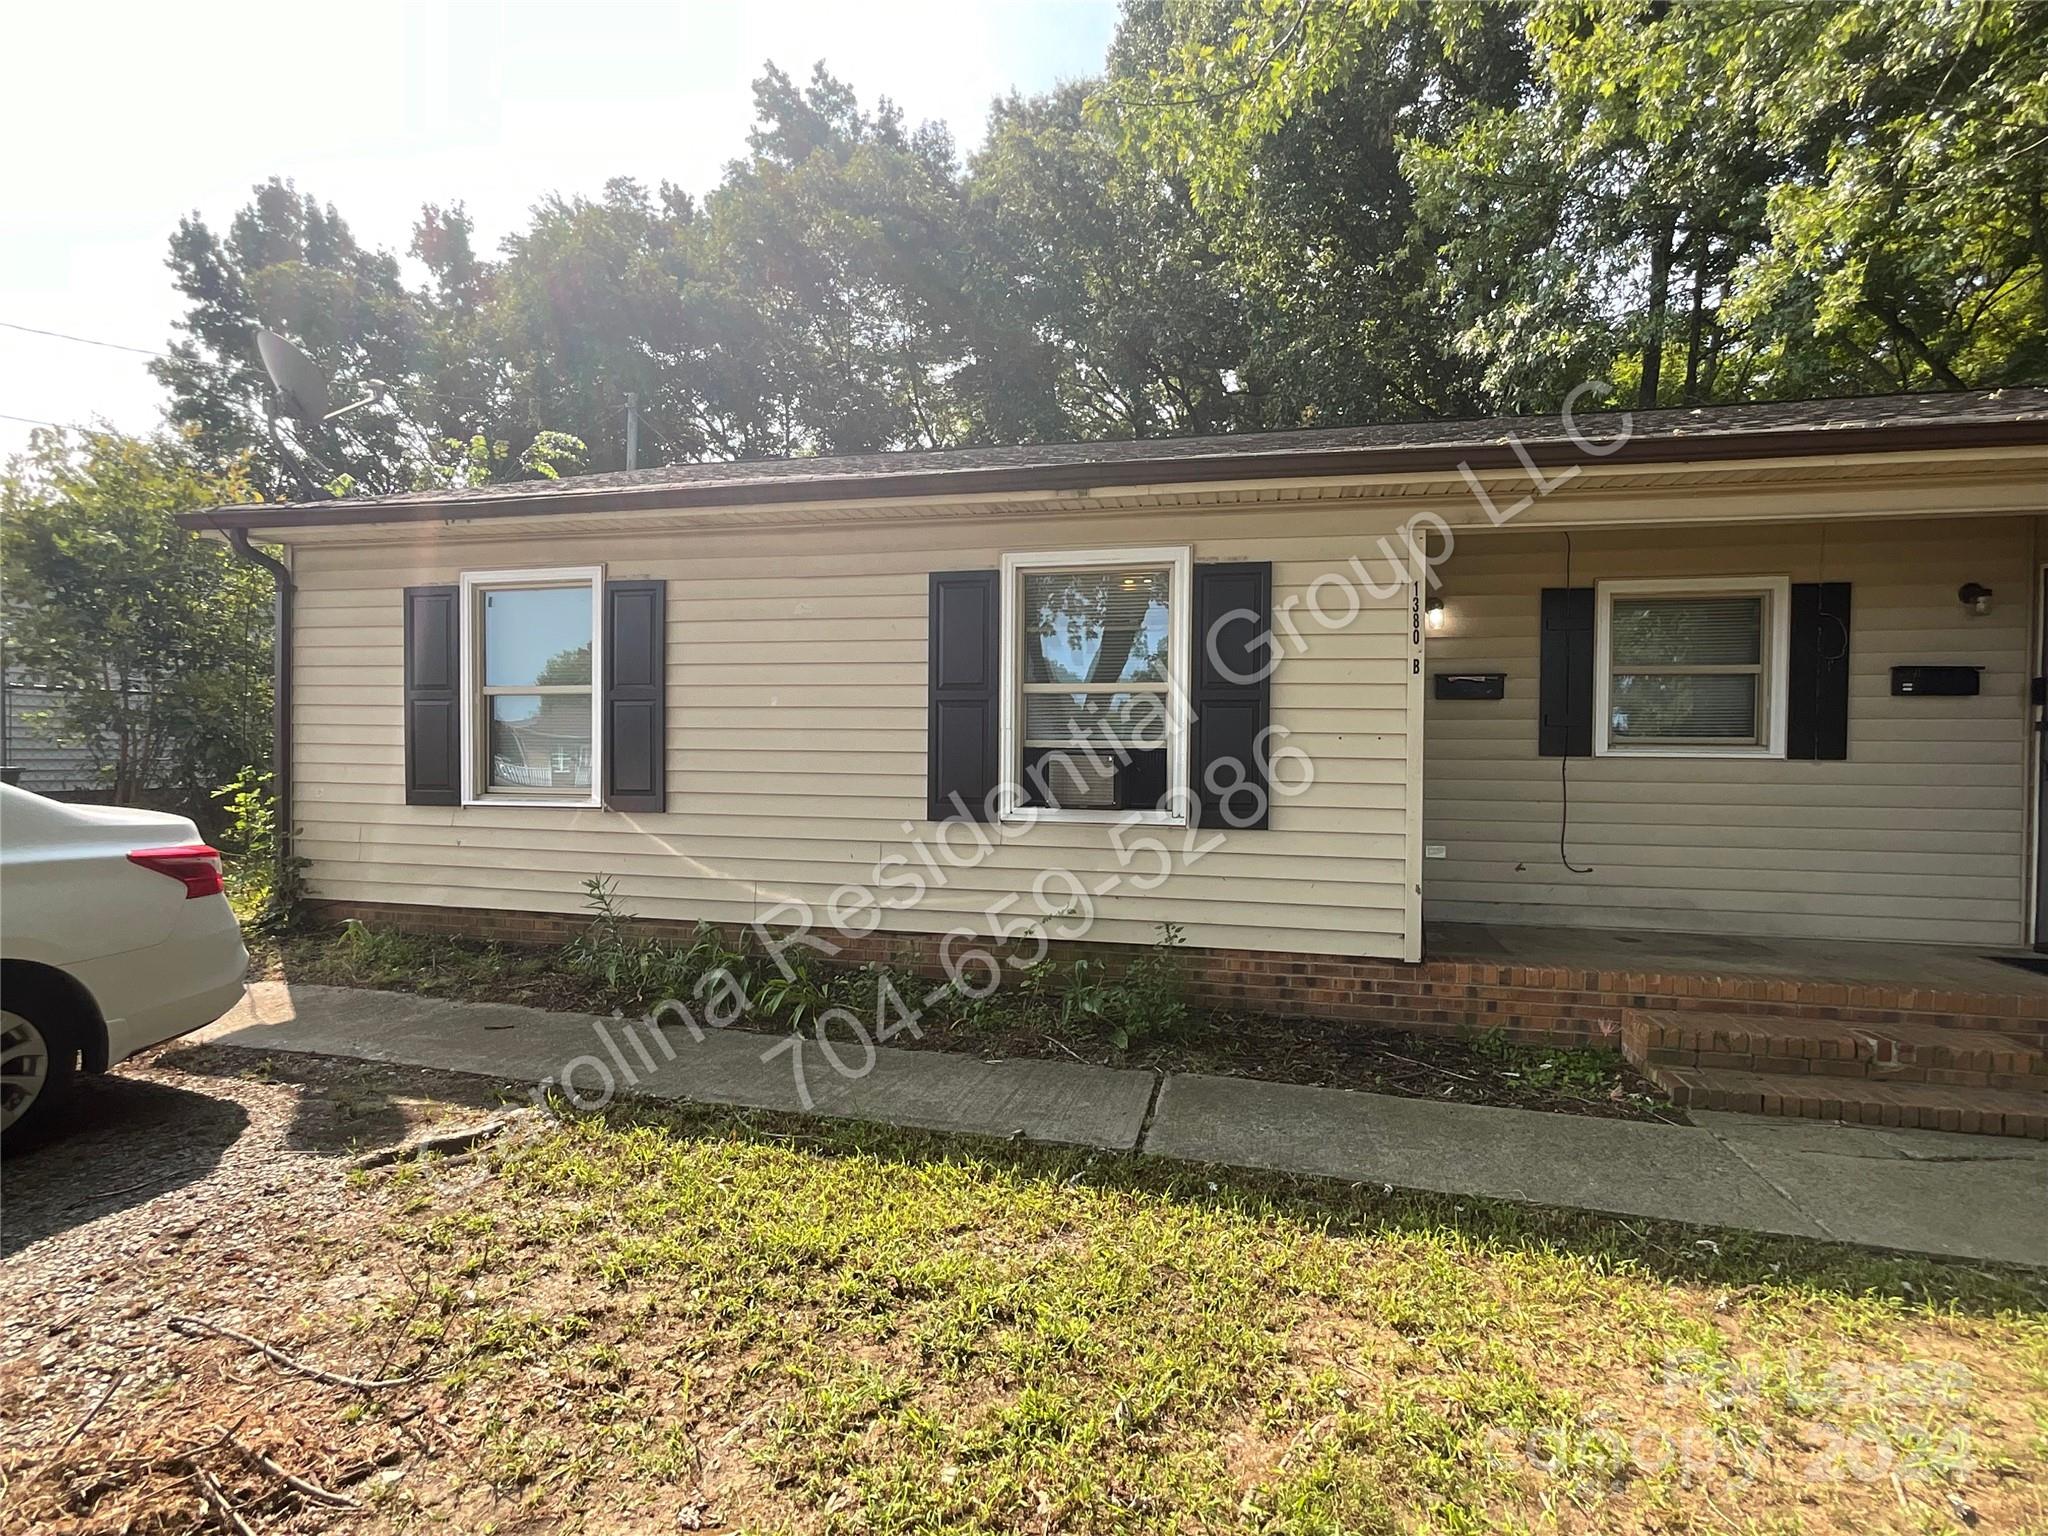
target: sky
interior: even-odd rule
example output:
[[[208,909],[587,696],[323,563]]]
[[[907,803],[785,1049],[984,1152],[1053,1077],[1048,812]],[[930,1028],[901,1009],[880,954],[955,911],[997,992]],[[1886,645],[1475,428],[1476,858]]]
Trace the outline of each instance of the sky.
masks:
[[[546,192],[594,194],[617,174],[705,192],[746,145],[753,80],[770,59],[801,80],[821,58],[870,105],[886,94],[914,121],[945,120],[964,154],[980,142],[992,98],[1098,72],[1115,25],[1116,0],[678,0],[667,4],[268,3],[259,5],[74,2],[15,6],[7,20],[10,85],[0,96],[0,141],[11,145],[0,233],[0,460],[22,447],[33,426],[12,417],[67,423],[104,419],[121,430],[149,430],[163,402],[140,354],[24,333],[19,325],[138,348],[163,348],[182,309],[163,259],[178,218],[195,210],[220,230],[260,180],[279,174],[338,209],[364,243],[404,252],[420,204],[466,202],[486,250],[523,224],[526,209]]]

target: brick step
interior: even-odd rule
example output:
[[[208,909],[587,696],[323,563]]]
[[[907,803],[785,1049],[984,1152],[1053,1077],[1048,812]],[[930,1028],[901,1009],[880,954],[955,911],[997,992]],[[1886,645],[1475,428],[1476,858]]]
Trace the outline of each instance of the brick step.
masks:
[[[1784,1075],[1694,1067],[1659,1065],[1645,1074],[1680,1107],[1837,1121],[1872,1126],[1917,1128],[2048,1140],[2048,1099],[2036,1094],[1972,1087],[1908,1083],[1883,1083],[1835,1077]]]
[[[1624,1013],[1622,1032],[1623,1055],[1641,1070],[1662,1066],[1698,1067],[1713,1070],[1981,1088],[2048,1096],[2048,1050],[2030,1038],[1984,1029],[1953,1029],[1924,1024],[1870,1024],[1725,1013],[1631,1009]]]

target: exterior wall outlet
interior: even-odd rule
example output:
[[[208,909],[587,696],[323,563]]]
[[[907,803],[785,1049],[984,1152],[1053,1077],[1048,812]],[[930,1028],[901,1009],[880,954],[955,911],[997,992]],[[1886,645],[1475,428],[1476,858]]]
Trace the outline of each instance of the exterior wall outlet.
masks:
[[[1429,859],[1442,859],[1447,857],[1447,846],[1442,844],[1426,844],[1424,848],[1424,858]]]

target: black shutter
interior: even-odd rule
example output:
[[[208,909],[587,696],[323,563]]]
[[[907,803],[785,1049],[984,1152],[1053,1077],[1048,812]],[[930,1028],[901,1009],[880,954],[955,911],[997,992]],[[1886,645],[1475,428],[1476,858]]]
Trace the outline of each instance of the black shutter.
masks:
[[[665,582],[656,580],[606,582],[604,606],[603,803],[614,811],[665,811],[666,712],[665,665],[666,645]]]
[[[406,804],[452,806],[461,804],[461,752],[459,624],[460,588],[455,586],[408,587],[404,594],[404,747]]]
[[[1591,756],[1593,732],[1595,589],[1590,587],[1543,589],[1541,599],[1539,755],[1550,757]]]
[[[1265,735],[1269,723],[1271,674],[1279,652],[1271,634],[1271,567],[1269,563],[1199,564],[1193,567],[1193,668],[1190,781],[1198,825],[1260,830],[1270,825],[1269,757]]]
[[[1845,760],[1848,755],[1848,717],[1851,584],[1842,582],[1793,584],[1790,589],[1787,758],[1798,760]]]
[[[1002,775],[998,764],[1000,576],[997,571],[933,572],[929,579],[928,728],[928,816],[933,820],[988,820],[992,818],[991,795]]]

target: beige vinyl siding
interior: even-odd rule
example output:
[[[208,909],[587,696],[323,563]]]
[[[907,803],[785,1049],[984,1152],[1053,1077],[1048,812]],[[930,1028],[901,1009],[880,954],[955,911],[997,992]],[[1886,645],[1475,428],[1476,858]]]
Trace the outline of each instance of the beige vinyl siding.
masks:
[[[1607,756],[1569,760],[1569,855],[1592,873],[1573,875],[1560,860],[1560,759],[1537,756],[1540,590],[1566,584],[1563,532],[1462,534],[1442,570],[1447,626],[1429,638],[1428,671],[1505,670],[1508,690],[1503,702],[1427,701],[1425,842],[1447,853],[1422,865],[1428,918],[1899,941],[2010,944],[2021,941],[2028,879],[2029,682],[2036,541],[2033,519],[2015,518],[1577,532],[1570,581],[1766,575],[1853,583],[1849,760],[1833,762]],[[1978,698],[1892,697],[1889,668],[1914,662],[1982,665]],[[1957,588],[1972,580],[1995,589],[1994,611],[1973,617],[1956,601]]]
[[[1131,889],[1157,865],[1150,852],[1121,860],[1106,825],[1049,824],[1003,839],[971,868],[953,868],[936,849],[925,811],[927,592],[930,571],[995,568],[1005,551],[1192,545],[1195,562],[1271,559],[1275,602],[1304,601],[1308,585],[1399,526],[1397,513],[1302,509],[806,529],[519,538],[501,529],[424,529],[400,543],[298,547],[297,815],[312,895],[323,898],[544,911],[578,911],[586,876],[613,875],[628,908],[647,917],[752,921],[796,900],[820,912],[844,884],[870,885],[884,860],[882,899],[902,899],[913,871],[930,887],[912,909],[884,911],[883,930],[936,932],[1061,911],[1072,898],[1064,882],[1033,890],[1047,870],[1070,870],[1091,892],[1116,878],[1118,888],[1096,898],[1092,939],[1148,942],[1160,920],[1181,923],[1191,945],[1402,957],[1418,951],[1420,694],[1406,596],[1366,600],[1344,627],[1302,624],[1303,650],[1286,655],[1273,679],[1273,722],[1314,764],[1313,786],[1275,801],[1270,830],[1221,832],[1145,827],[1124,834],[1127,846],[1155,837],[1175,851],[1175,871],[1153,891]],[[402,803],[401,589],[478,571],[594,564],[614,579],[662,578],[668,585],[669,811],[663,815],[506,806],[415,808]]]

